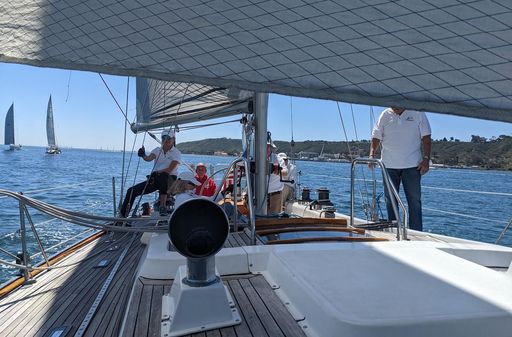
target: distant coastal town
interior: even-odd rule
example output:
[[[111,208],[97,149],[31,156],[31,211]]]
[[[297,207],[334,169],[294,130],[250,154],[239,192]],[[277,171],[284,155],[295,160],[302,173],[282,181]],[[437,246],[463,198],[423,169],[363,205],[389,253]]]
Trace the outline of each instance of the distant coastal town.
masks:
[[[464,141],[452,138],[446,138],[433,140],[431,157],[432,157],[432,167],[470,168],[512,170],[512,136],[504,135],[488,138],[472,135],[470,141]],[[370,141],[366,140],[343,142],[344,141],[297,141],[293,142],[285,141],[274,141],[278,148],[278,152],[285,152],[295,160],[314,161],[349,162],[350,158],[368,156]],[[208,155],[238,155],[241,148],[241,139],[215,138],[178,144],[181,151],[185,153]]]

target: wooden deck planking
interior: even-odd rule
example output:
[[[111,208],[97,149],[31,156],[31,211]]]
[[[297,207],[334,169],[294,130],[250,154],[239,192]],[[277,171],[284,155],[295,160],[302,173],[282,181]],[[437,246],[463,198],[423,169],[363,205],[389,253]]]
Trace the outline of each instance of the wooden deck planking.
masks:
[[[29,287],[22,287],[1,299],[0,304],[2,311],[0,322],[0,336],[46,336],[53,328],[61,326],[71,326],[68,336],[74,334],[89,309],[104,281],[108,276],[124,247],[129,241],[125,239],[116,242],[120,249],[112,252],[103,252],[89,260],[82,261],[79,265],[50,271],[41,274],[36,278],[37,282]],[[100,306],[89,327],[97,330],[90,336],[111,336],[120,321],[132,283],[125,280],[132,277],[143,250],[137,239],[125,257],[126,263],[119,269]],[[81,249],[59,263],[68,264],[74,261],[79,261],[92,252],[92,247],[103,248],[108,247],[102,243],[95,242],[90,249]],[[93,268],[100,260],[106,258],[110,260],[109,265],[105,268]],[[111,312],[108,320],[102,313]],[[99,334],[103,329],[107,334]]]
[[[80,287],[72,292],[72,293],[76,300],[72,305],[67,307],[63,314],[58,316],[53,314],[52,321],[48,321],[48,326],[40,330],[40,335],[44,335],[48,331],[60,326],[70,326],[70,333],[75,333],[81,324],[83,319],[89,310],[104,282],[110,273],[123,249],[122,246],[128,244],[129,240],[123,240],[116,243],[121,247],[115,251],[105,252],[103,256],[99,256],[93,265],[95,265],[100,259],[104,259],[108,256],[110,261],[108,267],[104,268],[100,268],[96,278],[89,282],[79,281]],[[113,282],[105,295],[106,299],[110,293],[116,289]],[[95,274],[94,270],[98,268],[88,269],[88,273]],[[97,309],[101,311],[101,306]],[[93,317],[98,317],[97,315]]]
[[[150,321],[155,321],[153,320],[159,321],[161,320],[162,308],[162,304],[158,305],[157,302],[160,301],[161,303],[164,292],[164,285],[153,285],[152,302],[152,306],[153,308],[150,313]],[[147,337],[161,337],[160,330],[156,324],[153,324],[149,326]]]
[[[12,309],[17,313],[16,322],[19,324],[13,324],[6,330],[2,330],[1,333],[13,334],[19,332],[20,324],[23,332],[28,333],[27,328],[36,326],[40,319],[44,316],[46,304],[54,298],[55,294],[61,292],[64,288],[62,285],[68,281],[70,277],[81,278],[82,275],[86,273],[84,268],[80,268],[72,267],[72,271],[68,271],[59,269],[48,272],[45,279],[38,279],[36,283],[25,288],[21,288],[19,295],[23,296],[24,291],[26,297],[21,306],[19,301]],[[75,259],[70,259],[63,262],[66,264],[72,263]],[[26,321],[30,322],[33,325],[22,325]],[[69,301],[66,295],[60,298]],[[90,265],[94,262],[86,261],[85,264]],[[56,275],[55,279],[51,279],[52,274]],[[6,326],[4,321],[2,327]]]
[[[99,307],[84,336],[110,336],[114,331],[118,331],[119,327],[130,290],[132,286],[134,277],[134,270],[129,266],[137,265],[140,255],[135,249],[125,256],[125,262],[120,269],[114,278],[106,295],[103,300],[104,304]]]
[[[0,301],[0,327],[5,323],[5,319],[9,318],[12,313],[17,311],[20,307],[19,302],[28,303],[27,299],[32,296],[36,296],[40,293],[47,291],[46,287],[47,288],[51,286],[45,281],[49,279],[48,273],[42,273],[38,275],[38,282],[34,284],[20,287],[15,291],[3,297]],[[66,273],[68,271],[64,271],[62,275],[57,275],[57,276],[53,278],[54,285],[51,287],[55,288],[59,286],[59,280],[63,279],[63,274]],[[73,261],[70,260],[66,260],[65,264]],[[77,267],[69,267],[74,269]]]
[[[130,304],[128,308],[128,312],[126,316],[127,318],[125,322],[125,326],[123,330],[123,335],[121,336],[128,337],[133,337],[134,335],[135,325],[137,321],[137,316],[141,299],[141,296],[143,288],[143,284],[141,279],[137,279],[134,283],[134,288]]]
[[[268,336],[268,335],[256,312],[251,304],[249,299],[243,289],[241,284],[240,284],[239,280],[231,280],[228,282],[230,289],[231,293],[237,305],[240,310],[240,315],[242,320],[241,324],[234,326],[235,331],[238,336]]]
[[[224,282],[228,287],[233,297],[242,319],[241,324],[235,326],[212,330],[188,335],[188,337],[244,337],[305,336],[300,327],[277,297],[262,275],[243,274],[225,277]],[[171,281],[139,279],[134,290],[132,301],[130,305],[126,328],[123,334],[124,337],[134,336],[139,337],[160,337],[162,295],[170,291]]]

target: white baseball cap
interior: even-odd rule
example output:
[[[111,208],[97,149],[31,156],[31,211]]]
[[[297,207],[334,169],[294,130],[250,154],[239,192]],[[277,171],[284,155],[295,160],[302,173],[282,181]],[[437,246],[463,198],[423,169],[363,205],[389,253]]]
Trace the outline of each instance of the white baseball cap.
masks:
[[[195,177],[195,176],[192,172],[188,171],[185,171],[178,174],[178,180],[187,181],[195,185],[196,186],[200,186],[201,184]]]
[[[175,138],[175,132],[171,129],[167,129],[169,130],[164,130],[161,134],[161,138],[163,139],[165,137]]]

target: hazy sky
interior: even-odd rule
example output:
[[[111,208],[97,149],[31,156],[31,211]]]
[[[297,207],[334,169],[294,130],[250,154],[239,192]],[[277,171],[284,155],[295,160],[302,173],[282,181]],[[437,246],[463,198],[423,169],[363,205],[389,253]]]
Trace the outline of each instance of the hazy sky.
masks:
[[[49,96],[52,95],[56,137],[58,145],[65,147],[116,149],[123,149],[124,117],[97,73],[41,68],[12,64],[0,63],[0,139],[3,141],[5,115],[10,106],[14,102],[16,144],[46,146],[46,109]],[[295,141],[312,140],[322,140],[337,141],[346,139],[343,130],[336,102],[277,95],[270,95],[268,126],[274,140],[290,140],[292,131],[291,121],[293,117],[293,135]],[[512,124],[486,121],[438,114],[428,113],[434,139],[454,137],[463,140],[469,140],[472,134],[487,137],[512,134]],[[354,123],[350,104],[340,103],[343,119],[349,140],[356,139],[369,139],[371,130],[370,107],[361,105],[351,105],[356,119]],[[177,142],[219,137],[241,138],[241,129],[238,123],[224,125],[179,132]],[[129,78],[104,75],[107,84],[122,108],[126,108],[127,84]],[[131,77],[129,83],[128,120],[133,121],[135,114],[135,80]],[[135,136],[128,129],[127,148],[131,149]],[[143,136],[139,134],[134,147],[139,147],[142,143]],[[374,106],[374,115],[376,119],[383,108]],[[152,146],[157,144],[148,137],[145,141],[145,145]]]

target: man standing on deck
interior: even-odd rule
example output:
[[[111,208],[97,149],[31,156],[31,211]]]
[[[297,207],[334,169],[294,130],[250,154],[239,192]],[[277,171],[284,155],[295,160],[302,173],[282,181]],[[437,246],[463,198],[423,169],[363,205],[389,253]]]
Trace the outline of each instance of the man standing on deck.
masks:
[[[389,175],[391,182],[398,192],[402,182],[408,205],[409,215],[409,225],[411,229],[422,231],[421,184],[421,176],[427,173],[429,168],[431,149],[431,129],[427,118],[424,112],[409,110],[403,108],[391,107],[382,112],[372,132],[372,138],[369,157],[374,157],[380,144],[382,144],[381,158]],[[390,198],[390,193],[385,188],[386,203],[388,220],[396,220]]]
[[[279,159],[275,153],[277,146],[271,141],[267,141],[267,156],[269,161],[271,165],[271,171],[269,175],[268,181],[267,192],[267,214],[274,214],[281,213],[283,204],[282,199],[282,193],[284,186],[283,182],[281,180],[281,176],[287,176],[288,174],[287,167],[279,163]]]
[[[286,167],[288,172],[286,176],[283,175],[283,179],[288,181],[284,182],[284,187],[282,192],[283,208],[287,201],[295,199],[295,193],[296,171],[296,166],[290,162],[288,156],[283,152],[277,155],[280,165]]]
[[[137,196],[148,194],[158,190],[159,192],[159,210],[161,215],[167,214],[167,205],[166,207],[168,189],[173,182],[176,181],[177,172],[177,168],[181,161],[181,152],[175,146],[175,134],[173,130],[168,130],[161,133],[161,147],[157,147],[151,151],[150,155],[146,155],[144,145],[138,151],[138,156],[148,162],[155,160],[155,163],[151,173],[147,180],[135,185],[128,189],[120,211],[121,217],[127,217]]]

